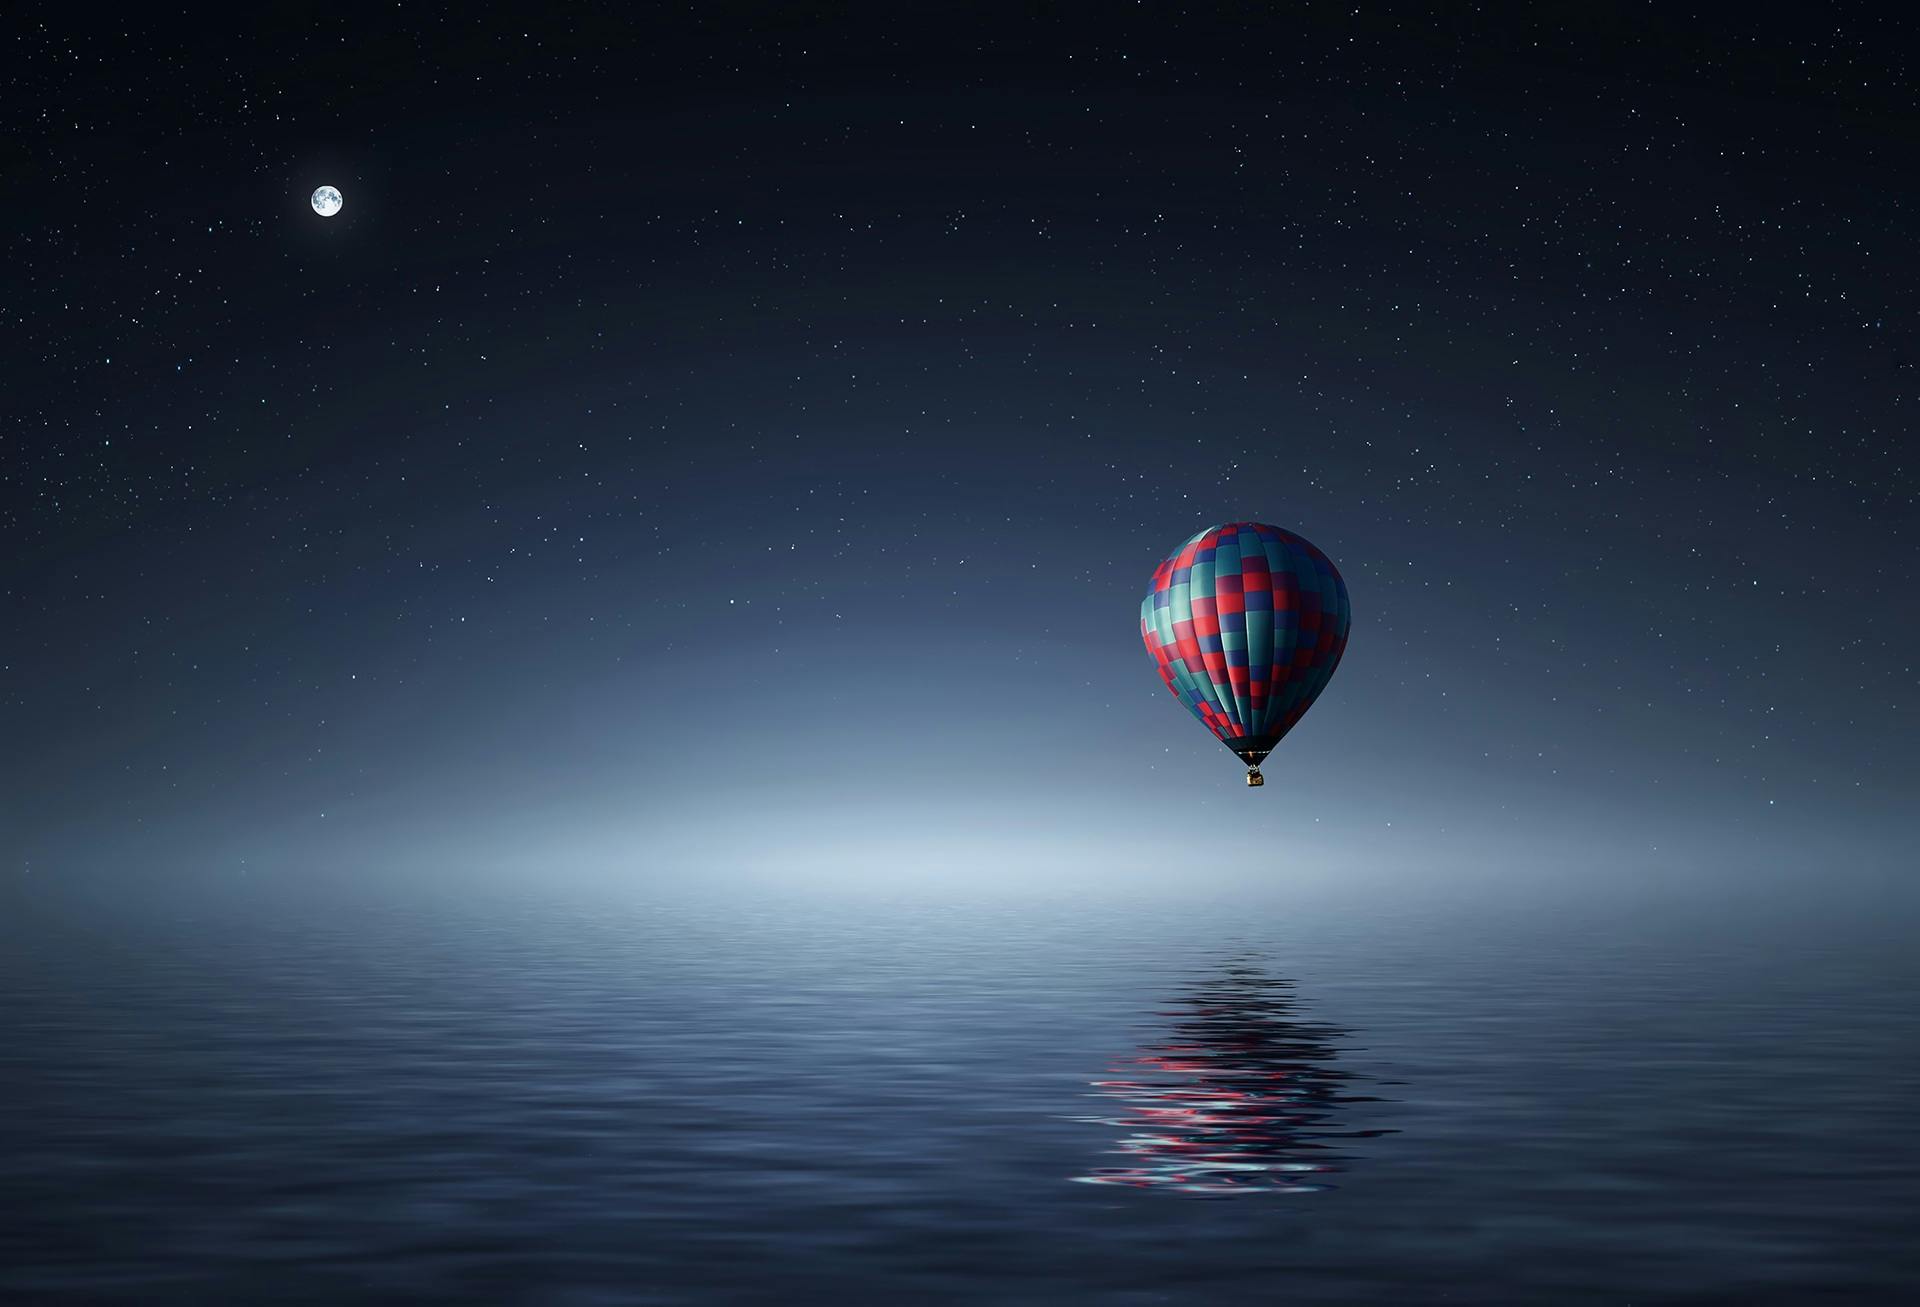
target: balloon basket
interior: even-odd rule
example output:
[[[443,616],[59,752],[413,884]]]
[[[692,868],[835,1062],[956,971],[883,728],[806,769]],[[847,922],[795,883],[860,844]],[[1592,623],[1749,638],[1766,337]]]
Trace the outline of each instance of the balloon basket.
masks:
[[[1257,767],[1248,769],[1246,784],[1250,787],[1259,787],[1264,786],[1264,778]]]

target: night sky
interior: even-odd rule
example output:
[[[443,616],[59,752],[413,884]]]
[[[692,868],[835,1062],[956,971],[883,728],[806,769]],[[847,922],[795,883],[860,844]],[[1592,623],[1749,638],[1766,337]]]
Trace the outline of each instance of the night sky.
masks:
[[[0,527],[5,537],[0,855],[11,878],[594,873],[654,881],[722,875],[1198,879],[1210,876],[1698,875],[1729,885],[1771,867],[1821,880],[1909,857],[1918,784],[1916,383],[1915,28],[1860,7],[1685,17],[1656,5],[1433,8],[694,4],[519,13],[309,5],[188,15],[51,5],[13,19],[5,43],[5,260],[0,272]],[[1241,766],[1165,693],[1137,636],[1137,607],[1155,562],[1195,529],[1244,518],[1298,530],[1336,561],[1352,594],[1352,644],[1328,691],[1248,791]],[[307,204],[321,183],[346,196],[332,220]]]

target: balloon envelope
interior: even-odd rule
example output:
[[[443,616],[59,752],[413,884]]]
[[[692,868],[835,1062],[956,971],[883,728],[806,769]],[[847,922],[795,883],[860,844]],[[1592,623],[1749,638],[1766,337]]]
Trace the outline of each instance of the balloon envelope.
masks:
[[[1292,728],[1326,687],[1347,643],[1350,615],[1347,590],[1336,568],[1318,548],[1293,532],[1258,522],[1235,522],[1203,530],[1184,542],[1157,567],[1141,609],[1141,635],[1166,687],[1223,743],[1254,768]]]

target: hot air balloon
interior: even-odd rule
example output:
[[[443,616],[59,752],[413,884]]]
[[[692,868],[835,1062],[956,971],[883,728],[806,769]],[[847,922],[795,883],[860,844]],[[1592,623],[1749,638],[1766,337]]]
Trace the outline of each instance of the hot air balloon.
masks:
[[[1216,737],[1248,765],[1247,785],[1264,785],[1259,766],[1325,689],[1346,647],[1350,618],[1347,590],[1336,568],[1317,547],[1293,532],[1258,522],[1235,522],[1202,530],[1175,549],[1156,569],[1141,609],[1141,635],[1165,685]]]

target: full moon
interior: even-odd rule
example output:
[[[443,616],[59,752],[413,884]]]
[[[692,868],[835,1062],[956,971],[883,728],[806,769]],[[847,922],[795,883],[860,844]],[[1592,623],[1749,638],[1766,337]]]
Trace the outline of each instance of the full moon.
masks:
[[[341,192],[331,185],[322,185],[312,192],[311,205],[315,212],[324,217],[331,217],[341,210],[343,203]]]

